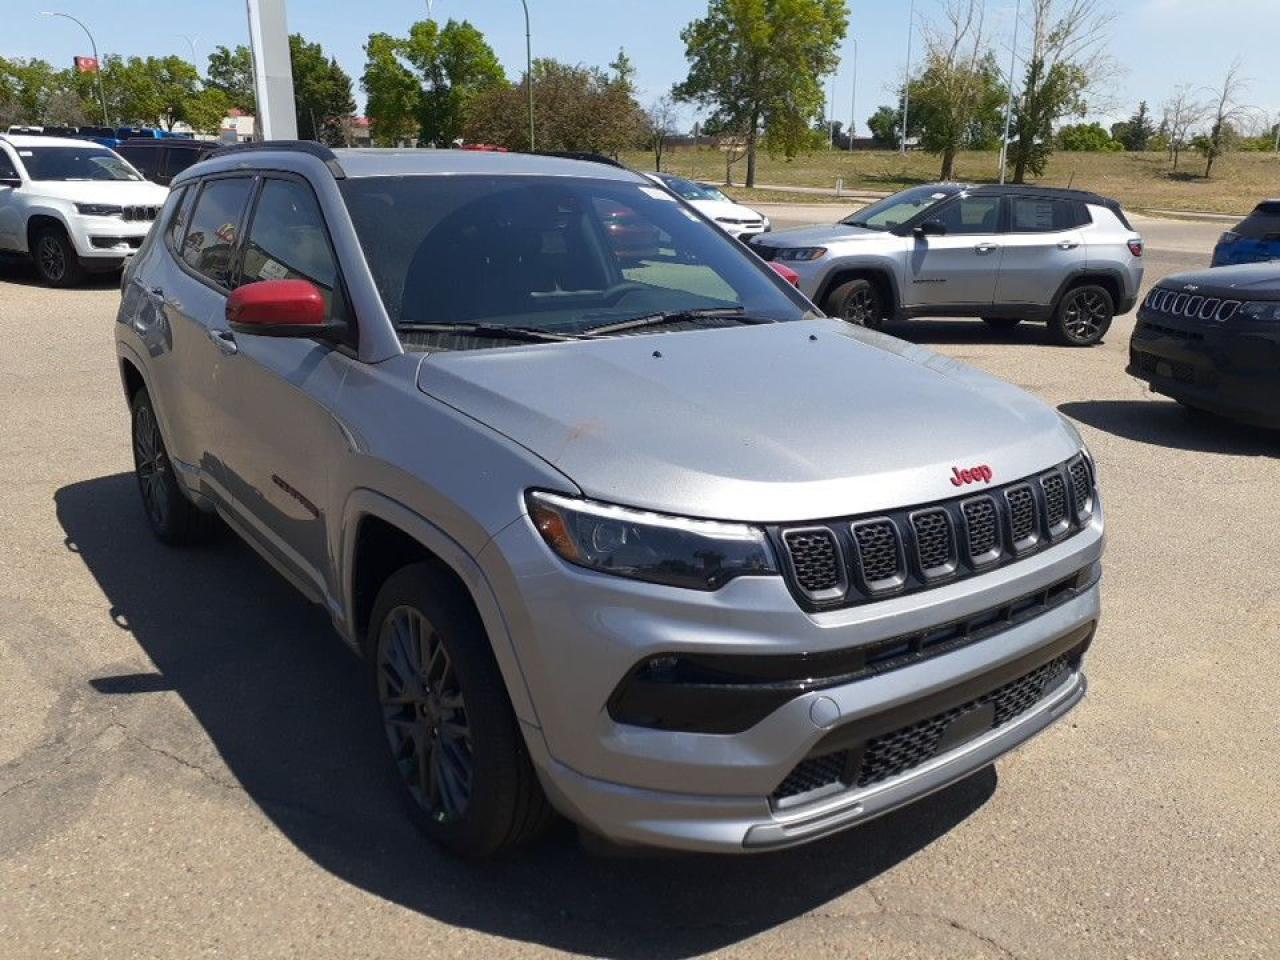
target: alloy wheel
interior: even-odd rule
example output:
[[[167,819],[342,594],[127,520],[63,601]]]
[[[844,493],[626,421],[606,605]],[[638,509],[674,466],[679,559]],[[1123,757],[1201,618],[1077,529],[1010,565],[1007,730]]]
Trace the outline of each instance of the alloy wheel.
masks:
[[[167,485],[169,466],[156,420],[150,406],[143,405],[137,409],[133,443],[136,471],[146,511],[156,529],[163,529],[168,519],[169,505]]]
[[[876,326],[879,320],[877,298],[873,290],[868,287],[861,287],[850,292],[841,305],[841,316],[845,321],[858,325],[870,327]]]
[[[1087,342],[1100,337],[1111,319],[1110,306],[1102,294],[1093,290],[1082,290],[1073,294],[1064,311],[1063,318],[1063,325],[1068,334],[1074,339],[1080,342]]]
[[[465,814],[470,799],[474,766],[470,730],[464,701],[451,660],[439,634],[422,613],[412,606],[397,606],[386,615],[379,633],[377,655],[377,688],[386,734],[401,777],[416,801],[433,820],[441,823],[457,820]]]
[[[66,274],[67,266],[65,251],[56,237],[47,233],[40,238],[37,250],[37,255],[42,272],[47,279],[54,282],[60,282]]]

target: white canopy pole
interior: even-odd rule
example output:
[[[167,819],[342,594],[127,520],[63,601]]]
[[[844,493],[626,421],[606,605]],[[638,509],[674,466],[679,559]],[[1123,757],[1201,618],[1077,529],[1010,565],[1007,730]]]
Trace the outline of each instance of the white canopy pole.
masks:
[[[254,68],[254,84],[257,103],[257,134],[260,139],[289,140],[298,138],[286,13],[284,0],[247,0],[250,39]]]

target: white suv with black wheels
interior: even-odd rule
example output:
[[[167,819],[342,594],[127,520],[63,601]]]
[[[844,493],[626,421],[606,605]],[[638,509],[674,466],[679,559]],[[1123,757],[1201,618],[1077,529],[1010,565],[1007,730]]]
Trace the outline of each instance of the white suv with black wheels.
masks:
[[[168,195],[168,189],[148,181],[115,152],[89,141],[56,137],[0,135],[0,252],[30,257],[42,282],[63,288],[80,282],[86,273],[117,271],[138,248]]]
[[[933,184],[906,190],[866,207],[837,224],[774,232],[750,241],[754,250],[767,260],[784,263],[799,275],[799,288],[832,316],[875,328],[886,320],[933,316],[976,316],[999,330],[1011,329],[1023,320],[1047,322],[1056,342],[1084,347],[1101,341],[1114,316],[1130,311],[1136,302],[1143,271],[1143,243],[1117,202],[1089,192],[1017,185],[968,187],[960,184]]]

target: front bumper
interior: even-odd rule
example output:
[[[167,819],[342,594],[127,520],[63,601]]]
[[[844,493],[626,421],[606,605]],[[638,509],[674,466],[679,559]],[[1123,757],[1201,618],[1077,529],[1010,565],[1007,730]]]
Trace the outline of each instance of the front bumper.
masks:
[[[77,256],[82,262],[100,260],[118,263],[131,256],[138,250],[152,225],[152,221],[127,221],[115,216],[81,216],[70,218],[68,232],[76,249]]]
[[[479,557],[499,595],[538,719],[525,733],[548,795],[561,812],[615,840],[691,849],[740,851],[800,843],[867,819],[958,779],[1033,735],[1080,700],[1084,687],[1080,658],[1099,619],[1099,562],[1104,540],[1100,506],[1085,530],[1029,558],[980,576],[857,607],[814,613],[802,612],[781,578],[739,578],[712,594],[653,585],[568,567],[553,556],[525,518],[502,531]],[[740,733],[697,733],[616,722],[609,713],[610,696],[639,661],[658,654],[770,655],[845,650],[989,611],[1076,576],[1083,578],[1070,599],[967,646],[846,684],[804,691]],[[1030,711],[909,769],[860,790],[855,784],[784,804],[776,796],[787,777],[834,737],[864,733],[877,726],[915,724],[914,709],[948,710],[999,684],[1011,666],[1045,661],[1072,652],[1071,672]]]
[[[1155,314],[1141,309],[1131,341],[1127,373],[1149,384],[1152,390],[1190,405],[1249,423],[1280,429],[1280,326],[1259,324],[1244,326]]]

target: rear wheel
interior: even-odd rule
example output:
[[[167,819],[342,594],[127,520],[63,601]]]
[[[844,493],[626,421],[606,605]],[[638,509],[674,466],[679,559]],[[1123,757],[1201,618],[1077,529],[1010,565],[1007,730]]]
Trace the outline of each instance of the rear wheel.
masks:
[[[168,457],[153,406],[145,389],[139,389],[132,399],[132,443],[136,476],[145,513],[155,536],[164,543],[177,546],[198,542],[206,537],[214,519],[194,505],[180,487]]]
[[[1006,332],[1011,331],[1017,327],[1021,322],[1020,318],[1000,317],[982,317],[983,321],[992,329],[999,332]]]
[[[82,282],[85,272],[79,261],[74,247],[66,233],[61,227],[49,225],[38,229],[33,238],[31,254],[37,274],[45,284],[55,287],[70,287]]]
[[[1063,297],[1049,325],[1050,332],[1054,340],[1060,344],[1070,346],[1090,346],[1099,343],[1110,327],[1114,314],[1114,305],[1109,292],[1101,286],[1086,284],[1071,289]]]
[[[850,323],[880,330],[884,323],[884,304],[879,291],[873,282],[865,278],[855,278],[839,285],[827,296],[824,308],[829,315],[835,316]]]
[[[472,857],[490,856],[522,844],[540,832],[551,816],[481,622],[453,585],[426,564],[413,564],[390,576],[374,603],[366,645],[374,686],[395,768],[410,797],[415,821],[432,839],[455,854]]]

